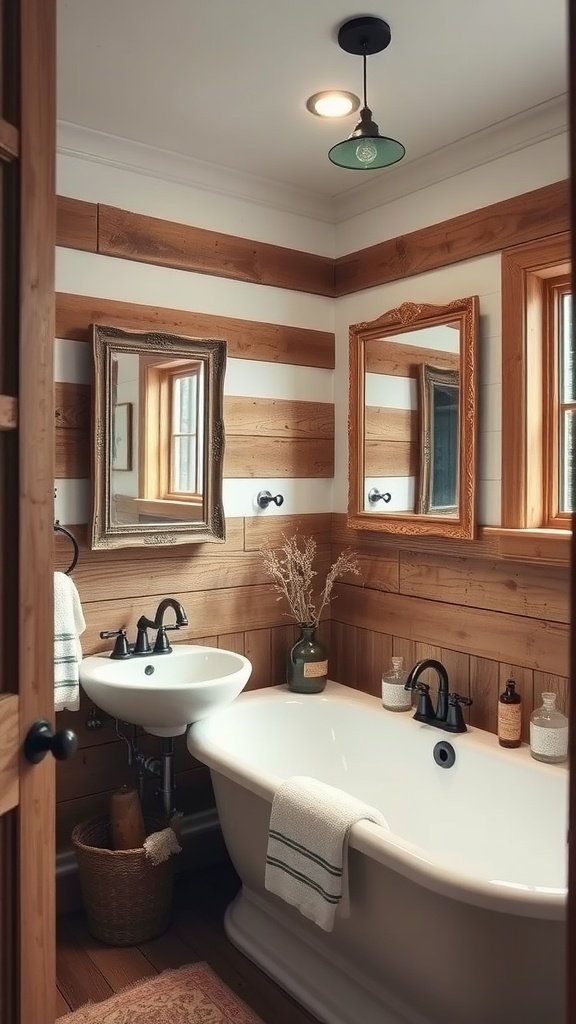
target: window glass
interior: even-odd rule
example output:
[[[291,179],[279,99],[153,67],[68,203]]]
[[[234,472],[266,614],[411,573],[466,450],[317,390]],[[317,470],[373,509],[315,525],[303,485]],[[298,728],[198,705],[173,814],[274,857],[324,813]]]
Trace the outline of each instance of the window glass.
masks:
[[[198,375],[196,373],[189,375],[175,376],[172,381],[172,426],[171,449],[171,471],[170,488],[173,493],[193,493],[198,491],[198,438],[197,434],[198,412]]]
[[[565,292],[559,296],[558,322],[558,333],[559,399],[558,409],[559,413],[559,512],[565,514],[574,511],[574,447],[576,436],[576,380],[574,342],[572,328],[572,293]]]

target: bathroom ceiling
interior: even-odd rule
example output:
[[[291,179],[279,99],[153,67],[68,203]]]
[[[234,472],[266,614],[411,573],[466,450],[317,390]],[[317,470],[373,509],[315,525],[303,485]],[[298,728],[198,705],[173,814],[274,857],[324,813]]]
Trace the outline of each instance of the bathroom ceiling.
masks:
[[[368,100],[381,131],[404,142],[408,153],[399,168],[559,96],[567,90],[566,0],[388,0],[365,9],[346,0],[58,0],[58,116],[61,121],[177,153],[195,160],[335,198],[393,169],[366,173],[343,170],[329,163],[327,149],[350,134],[356,117],[326,122],[308,113],[304,104],[310,93],[335,87],[361,94],[362,60],[339,49],[336,40],[338,26],[350,17],[368,13],[385,18],[392,28],[390,49],[368,58]]]

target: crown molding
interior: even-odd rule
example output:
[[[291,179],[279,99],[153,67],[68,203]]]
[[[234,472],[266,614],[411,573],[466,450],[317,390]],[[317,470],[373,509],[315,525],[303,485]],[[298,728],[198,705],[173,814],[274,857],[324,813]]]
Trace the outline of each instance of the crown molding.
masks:
[[[58,121],[57,148],[59,153],[203,190],[211,193],[244,200],[263,206],[328,223],[339,223],[462,173],[566,132],[568,128],[568,95],[563,94],[414,160],[408,160],[380,173],[378,177],[332,196],[325,195],[229,169],[176,153],[63,121]]]
[[[568,132],[568,94],[563,94],[465,137],[450,145],[441,148],[414,160],[399,164],[379,174],[378,178],[334,196],[334,220],[339,223],[462,173],[561,134]]]
[[[57,124],[57,153],[163,180],[254,203],[263,206],[329,223],[334,223],[333,199],[326,195],[230,169],[146,144],[137,142],[68,122],[59,120]]]

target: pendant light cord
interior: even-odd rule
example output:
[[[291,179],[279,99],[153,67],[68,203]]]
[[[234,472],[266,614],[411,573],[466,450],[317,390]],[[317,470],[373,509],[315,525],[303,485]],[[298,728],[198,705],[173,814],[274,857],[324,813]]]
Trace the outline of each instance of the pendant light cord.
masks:
[[[363,92],[364,98],[363,105],[365,109],[367,106],[367,77],[366,54],[366,43],[364,43],[363,62]]]

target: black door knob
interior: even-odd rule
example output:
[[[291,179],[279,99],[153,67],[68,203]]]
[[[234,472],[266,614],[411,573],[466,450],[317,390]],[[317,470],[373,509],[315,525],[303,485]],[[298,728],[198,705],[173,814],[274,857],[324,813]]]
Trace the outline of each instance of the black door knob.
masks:
[[[73,756],[78,746],[78,740],[76,734],[71,729],[65,729],[55,732],[46,720],[39,720],[32,725],[27,734],[24,746],[24,753],[27,760],[32,763],[39,763],[49,751],[58,760],[65,760]]]

